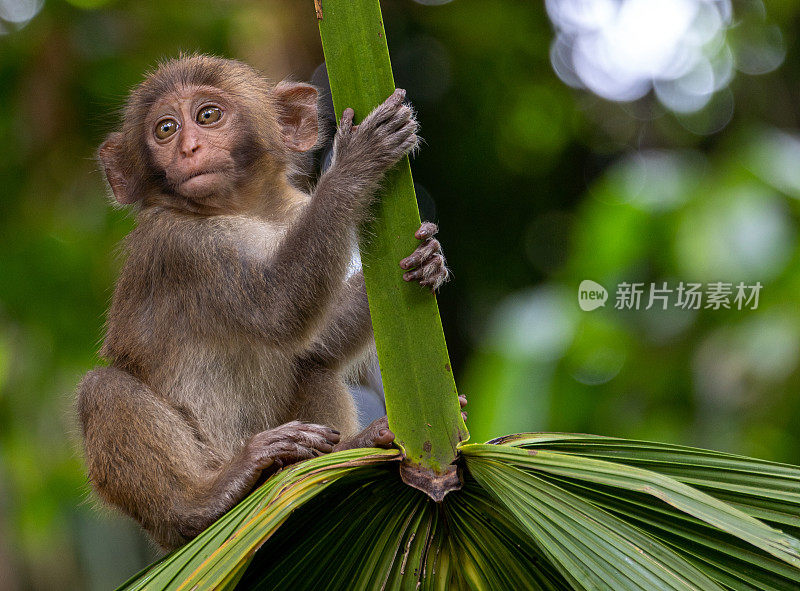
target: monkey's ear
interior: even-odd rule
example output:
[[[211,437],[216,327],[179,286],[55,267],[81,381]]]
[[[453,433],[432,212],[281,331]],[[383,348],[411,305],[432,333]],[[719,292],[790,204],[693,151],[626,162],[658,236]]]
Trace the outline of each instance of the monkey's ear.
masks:
[[[138,196],[132,193],[129,189],[129,184],[121,164],[123,148],[123,141],[122,133],[115,132],[110,134],[100,147],[98,151],[98,159],[103,169],[109,184],[117,201],[122,204],[130,204],[137,200]]]
[[[317,90],[312,86],[304,83],[280,82],[273,91],[277,103],[278,117],[286,147],[291,150],[301,152],[309,150],[316,145],[318,137],[317,102],[318,96]]]

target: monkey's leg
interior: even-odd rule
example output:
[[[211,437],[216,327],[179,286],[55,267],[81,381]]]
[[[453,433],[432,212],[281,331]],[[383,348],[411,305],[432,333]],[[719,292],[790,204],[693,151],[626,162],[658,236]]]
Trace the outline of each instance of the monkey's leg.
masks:
[[[177,407],[152,391],[142,382],[126,372],[113,367],[95,369],[86,375],[79,386],[77,404],[84,435],[85,452],[90,480],[99,495],[137,520],[164,548],[174,548],[194,537],[222,515],[249,492],[262,474],[267,474],[286,464],[331,451],[333,445],[339,441],[339,434],[326,427],[295,422],[254,435],[234,457],[222,457],[188,410]]]

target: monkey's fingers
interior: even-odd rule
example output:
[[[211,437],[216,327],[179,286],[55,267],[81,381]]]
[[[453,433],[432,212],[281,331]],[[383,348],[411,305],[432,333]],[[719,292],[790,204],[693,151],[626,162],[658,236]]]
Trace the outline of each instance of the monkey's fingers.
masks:
[[[321,435],[329,439],[338,441],[340,438],[340,432],[337,430],[325,425],[310,423],[301,423],[303,430]]]
[[[406,99],[406,93],[405,89],[401,88],[395,88],[393,93],[388,99],[399,105],[401,103]]]
[[[438,226],[434,223],[425,221],[415,233],[415,238],[423,241],[410,256],[400,261],[401,268],[410,269],[421,265],[426,259],[430,259],[435,254],[441,254],[442,250],[441,245],[438,240],[432,238],[438,231]]]
[[[467,403],[467,399],[465,395],[458,395],[460,406],[463,410]],[[463,411],[462,410],[461,415],[463,420],[466,421],[467,419],[467,412]]]
[[[432,238],[423,242],[412,255],[419,260],[418,265],[425,265],[437,257],[441,257],[443,261],[442,248],[440,242],[434,238]]]
[[[423,275],[423,272],[421,268],[418,268],[414,270],[407,272],[403,274],[403,280],[407,282],[416,281],[422,279]]]
[[[426,240],[437,234],[439,229],[436,223],[426,221],[422,223],[419,229],[415,233],[415,238],[422,240]]]
[[[422,287],[438,287],[442,284],[449,278],[449,274],[446,269],[443,262],[432,261],[431,263],[419,267],[403,274],[403,280],[407,282],[418,281]]]
[[[271,430],[260,433],[253,437],[255,445],[268,446],[276,443],[289,442],[300,445],[326,453],[329,453],[340,440],[340,433],[336,430],[326,426],[298,421],[292,421]]]
[[[392,95],[386,100],[386,103],[396,105],[402,104],[405,99],[406,95],[406,89],[396,88]]]
[[[424,264],[436,255],[441,255],[441,245],[436,239],[429,239],[421,245],[417,247],[413,253],[400,261],[400,268],[409,269],[420,266]]]
[[[445,264],[444,258],[441,254],[437,253],[430,258],[422,262],[420,266],[413,270],[403,274],[403,279],[408,282],[413,281],[418,281],[421,286],[436,290],[449,280],[450,274]]]
[[[398,148],[403,154],[407,154],[416,150],[421,140],[417,134],[418,128],[418,123],[413,118],[399,131],[394,135],[401,140],[399,143]]]
[[[349,132],[353,126],[354,110],[351,108],[346,108],[343,112],[339,127],[341,133],[345,133]]]
[[[418,128],[418,124],[415,119],[411,107],[406,105],[401,105],[387,120],[384,124],[387,130],[393,133],[397,133],[402,132],[404,128],[407,128],[405,133],[415,133]]]
[[[399,113],[402,120],[406,120],[410,118],[412,114],[410,108],[403,106],[403,102],[407,93],[402,89],[396,89],[393,94],[371,112],[363,121],[361,125],[365,127],[378,127],[386,124],[397,118]]]
[[[278,440],[264,446],[255,445],[251,448],[250,455],[255,469],[259,471],[262,477],[268,477],[285,466],[307,459],[314,457],[314,453],[306,446],[290,440]]]
[[[416,134],[418,125],[409,106],[401,105],[397,111],[388,114],[385,120],[375,120],[371,122],[374,131],[378,136],[385,147],[391,153],[398,151],[403,154],[414,148],[420,140]],[[369,124],[366,120],[363,124]]]
[[[313,448],[296,442],[286,440],[275,443],[269,451],[269,454],[276,465],[279,468],[308,459],[315,457],[318,455]]]

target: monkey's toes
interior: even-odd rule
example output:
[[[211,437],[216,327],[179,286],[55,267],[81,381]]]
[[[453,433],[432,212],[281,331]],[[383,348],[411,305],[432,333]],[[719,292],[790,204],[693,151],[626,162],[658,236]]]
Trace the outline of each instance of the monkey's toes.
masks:
[[[339,451],[356,448],[373,447],[390,448],[394,442],[395,434],[389,429],[388,422],[385,416],[374,421],[355,437],[351,439],[344,441],[334,447],[334,451]]]
[[[394,443],[395,438],[395,434],[390,430],[387,429],[380,432],[378,436],[373,440],[373,446],[375,447],[388,449],[392,447]]]
[[[369,442],[367,444],[375,447],[388,448],[392,446],[396,435],[388,428],[388,421],[386,417],[383,417],[373,422],[367,429],[365,434],[366,438]]]
[[[387,448],[391,447],[395,439],[395,435],[390,429],[386,428],[379,431],[374,437],[372,442],[375,447]]]
[[[301,441],[306,445],[316,450],[326,453],[333,451],[335,445],[340,441],[341,437],[340,432],[327,426],[315,424],[304,424],[305,430],[300,436]]]

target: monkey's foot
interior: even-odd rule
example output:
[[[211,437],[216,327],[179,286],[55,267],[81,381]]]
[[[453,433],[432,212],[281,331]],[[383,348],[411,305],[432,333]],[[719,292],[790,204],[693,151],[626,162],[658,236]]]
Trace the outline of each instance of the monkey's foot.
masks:
[[[394,441],[395,435],[389,428],[387,418],[383,417],[374,421],[369,425],[360,433],[351,439],[346,440],[334,446],[334,451],[339,451],[357,448],[371,447],[390,448]]]
[[[414,236],[422,242],[411,255],[399,261],[400,267],[407,270],[403,275],[403,279],[408,282],[417,281],[422,286],[435,291],[449,279],[450,274],[445,262],[440,242],[433,237],[438,231],[437,225],[431,222],[424,222],[416,232]]]

